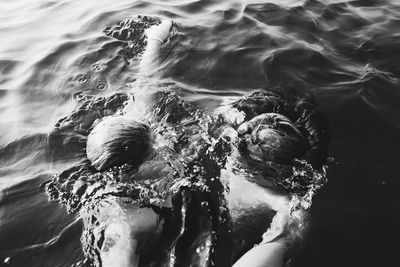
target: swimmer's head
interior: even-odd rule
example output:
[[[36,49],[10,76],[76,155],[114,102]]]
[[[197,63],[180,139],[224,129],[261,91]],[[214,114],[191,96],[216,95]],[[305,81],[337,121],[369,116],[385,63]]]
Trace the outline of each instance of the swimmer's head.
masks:
[[[249,121],[242,124],[238,129],[238,133],[241,139],[240,149],[242,153],[252,159],[260,162],[269,161],[276,163],[288,163],[295,158],[303,155],[307,151],[306,141],[295,125],[285,116],[275,113],[266,113],[255,117]]]
[[[135,165],[140,165],[151,152],[152,135],[148,126],[144,124],[125,117],[118,116],[120,117],[110,117],[106,118],[94,127],[88,137],[86,153],[88,158],[94,167],[98,170],[103,170],[111,167],[118,166],[128,163]]]

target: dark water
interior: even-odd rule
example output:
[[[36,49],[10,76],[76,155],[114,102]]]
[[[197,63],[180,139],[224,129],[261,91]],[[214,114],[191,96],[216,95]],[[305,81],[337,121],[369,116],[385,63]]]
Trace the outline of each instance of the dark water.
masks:
[[[103,34],[104,27],[138,14],[156,15],[170,18],[178,24],[180,35],[171,43],[170,53],[163,65],[166,78],[182,83],[188,98],[211,110],[231,97],[243,95],[251,90],[276,86],[287,89],[294,95],[312,93],[332,124],[332,136],[328,155],[334,159],[328,170],[328,183],[314,198],[311,214],[310,228],[303,241],[303,246],[294,260],[294,266],[399,266],[397,241],[400,237],[400,181],[397,176],[400,156],[400,110],[397,105],[400,101],[400,3],[395,0],[337,1],[205,1],[50,1],[2,0],[0,4],[0,101],[0,148],[0,248],[1,264],[8,266],[69,266],[83,259],[80,241],[82,227],[79,221],[74,223],[77,215],[68,215],[62,206],[49,201],[41,184],[74,161],[73,156],[51,161],[46,149],[47,137],[57,120],[73,110],[72,95],[79,91],[93,95],[102,95],[120,91],[127,91],[136,79],[134,65],[127,66],[121,54],[123,44]]]

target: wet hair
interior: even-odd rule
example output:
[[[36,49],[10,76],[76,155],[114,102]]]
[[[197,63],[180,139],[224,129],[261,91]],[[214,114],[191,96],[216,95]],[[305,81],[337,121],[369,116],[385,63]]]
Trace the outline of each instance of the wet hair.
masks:
[[[331,131],[329,129],[329,123],[328,119],[324,113],[320,112],[316,104],[311,101],[303,99],[296,103],[296,105],[294,109],[296,113],[296,119],[295,124],[297,128],[301,131],[303,135],[306,139],[309,146],[306,157],[312,164],[315,167],[320,168],[326,163],[329,140],[330,140]]]
[[[291,96],[279,91],[274,91],[267,90],[263,91],[257,91],[234,102],[232,106],[245,114],[246,118],[244,125],[251,125],[255,129],[254,133],[245,135],[253,140],[247,139],[241,143],[241,151],[249,156],[253,153],[254,157],[280,162],[282,161],[287,162],[294,158],[302,157],[309,161],[315,168],[320,168],[326,163],[328,142],[330,138],[330,133],[326,116],[321,112],[312,96]],[[264,156],[259,155],[263,150]],[[265,116],[262,121],[260,116]],[[259,139],[264,140],[261,144]],[[265,115],[267,114],[277,114],[275,115]],[[258,145],[251,147],[257,143]]]
[[[106,116],[110,116],[115,114],[124,107],[129,98],[127,94],[120,93],[116,93],[109,96],[97,97],[89,96],[85,95],[81,92],[77,92],[74,96],[77,105],[72,112],[58,121],[55,125],[54,129],[49,133],[46,147],[49,160],[71,159],[75,159],[78,157],[85,157],[86,155],[85,146],[86,148],[87,137],[94,126],[94,124]]]
[[[238,129],[239,136],[243,139],[240,145],[242,151],[254,160],[261,161],[271,161],[277,163],[288,163],[294,158],[302,156],[307,148],[306,141],[301,133],[293,123],[286,117],[280,114],[274,113],[266,113],[257,116],[241,125]]]
[[[86,150],[87,156],[90,161],[95,168],[100,171],[111,167],[118,166],[128,163],[136,166],[141,164],[150,153],[152,140],[152,135],[148,126],[144,124],[122,116],[116,117],[108,117],[95,126],[88,137]]]
[[[258,115],[265,113],[278,113],[287,116],[290,114],[289,105],[285,98],[280,95],[276,92],[270,91],[257,91],[249,95],[243,97],[239,100],[233,103],[232,107],[237,109],[245,114],[247,120],[251,119]]]

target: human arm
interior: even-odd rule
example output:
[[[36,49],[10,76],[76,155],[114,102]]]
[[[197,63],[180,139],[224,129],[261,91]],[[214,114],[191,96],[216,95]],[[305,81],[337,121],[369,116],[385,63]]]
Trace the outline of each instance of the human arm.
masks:
[[[301,226],[305,214],[303,210],[294,211],[295,215],[291,213],[290,206],[290,202],[286,202],[278,208],[269,228],[262,236],[262,242],[248,251],[232,266],[235,267],[245,267],[249,266],[256,267],[282,267],[287,265],[288,255],[292,250],[295,244],[297,243],[300,236]]]
[[[147,37],[147,45],[142,57],[140,64],[140,72],[146,75],[150,75],[156,71],[160,65],[161,61],[161,54],[160,52],[161,48],[168,38],[170,34],[170,32],[172,25],[172,20],[164,20],[158,25],[153,26],[146,30],[145,33]]]

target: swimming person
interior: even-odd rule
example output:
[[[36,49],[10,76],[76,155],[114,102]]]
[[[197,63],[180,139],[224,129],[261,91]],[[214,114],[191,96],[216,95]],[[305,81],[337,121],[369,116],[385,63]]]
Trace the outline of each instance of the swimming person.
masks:
[[[85,254],[96,266],[232,266],[284,266],[299,237],[305,212],[297,196],[307,196],[314,184],[312,170],[322,168],[326,136],[320,122],[320,114],[312,101],[290,99],[275,91],[257,91],[241,98],[222,109],[209,114],[171,91],[149,91],[145,103],[140,103],[141,99],[130,99],[127,95],[119,94],[108,97],[85,98],[79,106],[85,108],[86,115],[78,116],[76,112],[61,120],[57,125],[54,136],[78,132],[80,137],[78,144],[86,154],[83,161],[58,175],[47,186],[48,193],[68,206],[70,211],[79,211],[84,223],[82,241]],[[140,64],[140,70],[144,73],[153,73],[160,63],[160,49],[171,34],[172,21],[164,20],[153,24],[144,31],[147,36],[147,43]],[[146,107],[137,117],[130,109],[136,107]],[[101,112],[109,107],[113,102],[111,112]],[[95,116],[86,116],[96,110]],[[86,123],[82,127],[82,118]]]
[[[276,94],[269,92],[254,94],[237,102],[232,106],[240,112],[233,112],[239,115],[234,122],[238,125],[244,114],[248,121],[241,124],[237,129],[237,134],[242,136],[242,143],[237,146],[245,156],[240,158],[249,157],[253,163],[249,172],[255,171],[254,161],[263,164],[267,162],[273,163],[266,169],[258,171],[263,174],[269,173],[275,182],[280,179],[284,179],[284,170],[293,159],[304,156],[318,168],[322,168],[321,163],[325,160],[326,134],[324,127],[320,122],[321,116],[311,102],[303,101],[296,102],[292,111],[284,98]],[[304,215],[304,210],[291,211],[291,197],[287,194],[279,194],[265,187],[266,179],[257,179],[263,181],[263,187],[258,186],[258,190],[255,189],[257,182],[253,180],[248,186],[252,187],[248,194],[253,194],[258,191],[263,191],[261,199],[251,200],[250,196],[245,196],[246,200],[239,199],[248,179],[233,179],[234,175],[231,171],[228,184],[231,190],[227,197],[228,207],[231,211],[231,215],[238,216],[239,210],[249,209],[255,211],[255,206],[262,202],[276,212],[269,228],[264,234],[260,245],[250,250],[237,261],[234,266],[283,266],[290,247],[296,244]],[[152,27],[150,33],[153,38],[153,43],[146,54],[146,62],[156,63],[158,60],[149,58],[160,56],[153,50],[160,47],[163,41],[157,42],[158,36],[165,39],[168,33],[171,22],[166,22],[157,27]],[[233,192],[233,187],[240,188],[241,192]],[[233,108],[228,111],[232,114]],[[288,117],[292,117],[293,123]],[[246,201],[248,206],[244,207]]]

